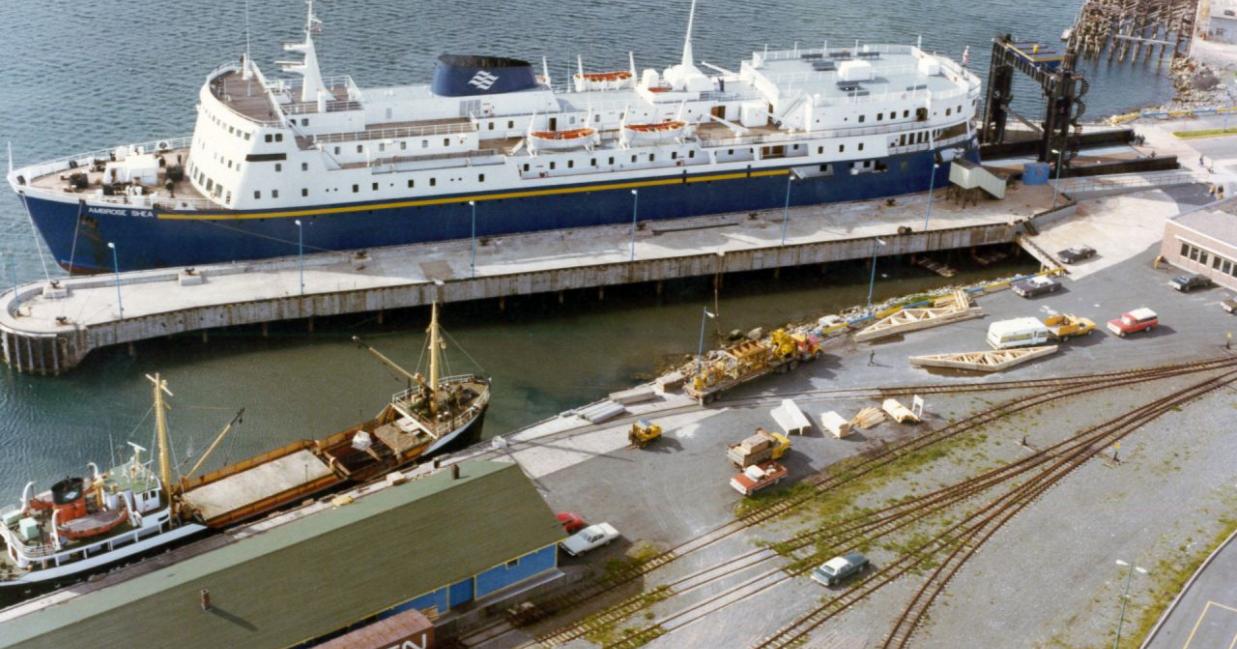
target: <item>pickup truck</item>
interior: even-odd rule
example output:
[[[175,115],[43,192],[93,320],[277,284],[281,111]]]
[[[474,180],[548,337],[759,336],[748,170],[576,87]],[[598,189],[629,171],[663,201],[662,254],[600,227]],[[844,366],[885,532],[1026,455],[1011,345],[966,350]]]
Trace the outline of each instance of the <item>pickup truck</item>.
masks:
[[[813,580],[826,586],[832,586],[855,574],[859,573],[869,566],[869,560],[863,555],[859,553],[850,553],[844,556],[835,557],[814,569],[811,576]]]
[[[768,461],[781,459],[789,448],[791,444],[788,437],[779,433],[770,432],[762,428],[758,428],[755,434],[747,438],[740,443],[728,446],[727,457],[737,468],[742,469]]]
[[[1035,276],[1028,278],[1016,281],[1011,284],[1011,290],[1016,294],[1025,298],[1030,298],[1042,295],[1057,292],[1061,287],[1061,283],[1049,277],[1039,276]]]
[[[751,496],[764,489],[780,482],[788,474],[788,470],[778,462],[771,461],[748,467],[733,477],[730,481],[731,487],[745,496]]]
[[[594,549],[608,544],[620,536],[618,531],[608,523],[604,522],[589,526],[560,542],[559,546],[568,554],[572,556],[577,556]]]
[[[1048,327],[1050,333],[1054,338],[1063,341],[1073,337],[1091,334],[1095,330],[1096,324],[1088,318],[1067,314],[1055,313],[1043,319],[1044,325]]]
[[[1158,323],[1157,313],[1146,307],[1132,310],[1123,314],[1119,318],[1107,321],[1107,328],[1113,333],[1120,337],[1124,337],[1128,334],[1140,332],[1151,332]]]
[[[1230,298],[1221,302],[1221,307],[1227,312],[1231,314],[1237,313],[1237,298]]]

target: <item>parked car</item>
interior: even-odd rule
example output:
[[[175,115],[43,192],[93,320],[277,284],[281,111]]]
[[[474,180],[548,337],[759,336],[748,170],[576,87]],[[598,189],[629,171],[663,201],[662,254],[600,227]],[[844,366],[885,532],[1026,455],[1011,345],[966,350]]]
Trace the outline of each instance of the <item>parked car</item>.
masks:
[[[560,512],[555,516],[564,529],[567,534],[574,534],[578,532],[582,529],[587,526],[587,522],[578,514],[571,512]]]
[[[1186,274],[1175,277],[1170,281],[1170,285],[1176,290],[1182,292],[1189,292],[1195,289],[1212,287],[1213,283],[1211,279],[1203,275],[1197,274]]]
[[[1096,254],[1096,250],[1090,246],[1084,245],[1070,247],[1058,252],[1057,256],[1060,261],[1070,264],[1075,264],[1090,258]]]
[[[619,532],[608,523],[604,522],[586,527],[558,544],[569,555],[576,556],[608,544],[620,536]]]
[[[835,557],[815,568],[811,576],[813,580],[826,586],[833,586],[849,577],[862,571],[869,567],[869,560],[863,555],[859,553],[850,553],[844,556]]]
[[[1032,277],[1016,281],[1011,284],[1011,290],[1016,294],[1025,298],[1029,298],[1037,296],[1057,292],[1061,287],[1061,283],[1049,277],[1041,276],[1034,276]]]
[[[1227,312],[1231,314],[1237,313],[1237,297],[1233,297],[1225,300],[1221,302],[1221,307]]]
[[[1124,337],[1125,335],[1142,331],[1150,332],[1158,323],[1158,318],[1156,313],[1150,309],[1143,307],[1122,314],[1119,318],[1108,321],[1107,328],[1112,332],[1120,337]]]

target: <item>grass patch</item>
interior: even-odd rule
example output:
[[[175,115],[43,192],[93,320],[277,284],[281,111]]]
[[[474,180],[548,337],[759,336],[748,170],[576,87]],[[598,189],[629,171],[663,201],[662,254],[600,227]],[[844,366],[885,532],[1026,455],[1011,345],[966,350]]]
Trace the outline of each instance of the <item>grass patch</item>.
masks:
[[[645,629],[631,628],[619,629],[619,623],[625,618],[616,618],[598,626],[584,635],[586,639],[598,645],[607,646],[623,641],[624,646],[637,647],[647,643],[665,633],[657,624]],[[662,585],[616,605],[595,613],[580,622],[587,625],[590,620],[599,618],[618,608],[622,608],[631,615],[645,609],[645,619],[651,619],[651,613],[648,609],[655,604],[672,596],[669,586]],[[636,644],[627,644],[637,640],[643,640]],[[644,636],[655,631],[653,635]]]
[[[640,566],[661,554],[660,550],[652,544],[647,542],[639,542],[626,552],[625,557],[608,560],[604,567],[603,581],[612,582],[621,581]]]
[[[1205,129],[1178,131],[1174,131],[1173,135],[1178,138],[1187,140],[1232,135],[1237,135],[1237,127],[1229,127],[1231,128]]]

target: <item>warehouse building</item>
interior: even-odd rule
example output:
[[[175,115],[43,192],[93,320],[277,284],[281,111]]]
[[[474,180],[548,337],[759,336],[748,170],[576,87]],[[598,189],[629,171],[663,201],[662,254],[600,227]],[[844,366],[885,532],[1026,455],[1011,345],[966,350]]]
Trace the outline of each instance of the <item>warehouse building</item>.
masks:
[[[1237,204],[1223,203],[1185,212],[1167,221],[1160,255],[1170,264],[1185,271],[1205,275],[1218,284],[1237,291],[1237,211]]]
[[[385,485],[303,515],[289,515],[286,523],[208,538],[198,544],[211,548],[175,563],[97,588],[44,605],[26,605],[19,616],[0,616],[0,647],[34,648],[161,647],[216,649],[220,647],[283,648],[335,637],[365,623],[417,609],[432,620],[466,604],[481,608],[557,575],[557,542],[564,537],[560,524],[527,477],[514,463],[469,462],[394,486]]]

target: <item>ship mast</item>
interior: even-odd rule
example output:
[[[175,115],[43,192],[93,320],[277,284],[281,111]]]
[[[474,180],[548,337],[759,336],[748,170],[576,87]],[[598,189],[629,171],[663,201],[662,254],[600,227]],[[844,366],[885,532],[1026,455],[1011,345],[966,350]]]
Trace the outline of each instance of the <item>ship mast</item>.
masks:
[[[431,392],[436,393],[438,389],[439,371],[439,363],[440,345],[438,319],[438,305],[435,301],[432,306],[432,312],[429,330],[430,370],[429,385]],[[435,400],[430,403],[432,411],[434,408]]]
[[[163,398],[164,392],[169,396],[174,396],[167,387],[166,382],[157,372],[154,376],[146,375],[146,378],[152,382],[159,458],[159,470],[163,488],[170,497],[172,487],[171,480],[171,473],[170,450],[166,418],[166,406]]]

